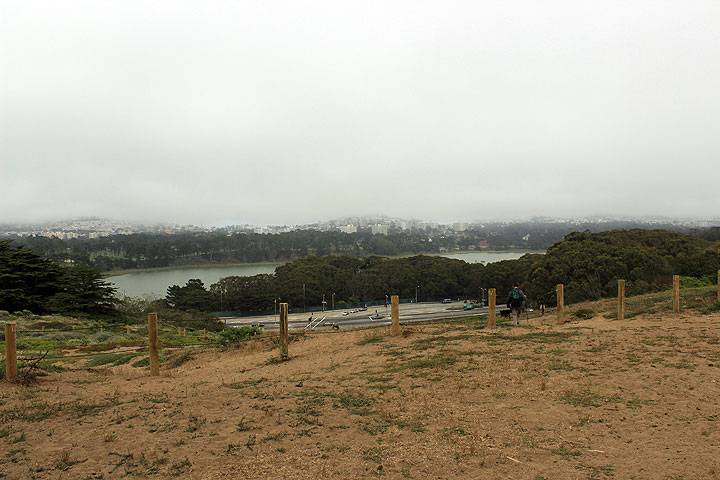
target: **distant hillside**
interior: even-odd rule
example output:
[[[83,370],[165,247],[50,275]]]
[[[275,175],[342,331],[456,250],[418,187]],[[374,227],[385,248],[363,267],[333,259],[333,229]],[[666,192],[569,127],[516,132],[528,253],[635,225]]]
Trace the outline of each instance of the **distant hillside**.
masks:
[[[44,237],[12,237],[14,244],[25,246],[43,257],[61,262],[70,260],[92,266],[102,271],[125,269],[227,263],[285,261],[312,256],[341,255],[356,257],[388,256],[484,249],[509,249],[544,250],[576,231],[590,231],[595,232],[633,228],[649,228],[649,226],[632,222],[586,223],[526,222],[522,223],[495,223],[471,226],[467,230],[457,231],[449,227],[418,228],[410,230],[390,229],[389,235],[373,235],[367,231],[348,234],[336,231],[299,230],[285,233],[271,234],[216,232],[189,232],[172,234],[152,233],[141,233],[93,238],[75,238],[66,240]],[[697,230],[696,234],[711,239],[717,234],[714,230]],[[691,233],[683,226],[667,225],[662,228],[683,233]]]

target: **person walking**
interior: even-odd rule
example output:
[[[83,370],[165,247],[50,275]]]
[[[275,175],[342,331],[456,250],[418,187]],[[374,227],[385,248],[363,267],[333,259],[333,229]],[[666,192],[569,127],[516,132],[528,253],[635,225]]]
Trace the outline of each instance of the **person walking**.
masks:
[[[514,283],[513,287],[509,293],[507,301],[507,307],[511,309],[511,313],[513,321],[515,325],[519,325],[520,315],[523,309],[526,298],[525,294],[520,288],[518,283]]]

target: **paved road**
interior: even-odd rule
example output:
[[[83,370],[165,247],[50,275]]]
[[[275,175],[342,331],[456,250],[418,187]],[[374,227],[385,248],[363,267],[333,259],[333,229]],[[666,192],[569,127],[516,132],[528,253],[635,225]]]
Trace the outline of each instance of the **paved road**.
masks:
[[[344,314],[345,310],[338,310],[314,313],[312,324],[319,323],[316,329],[328,329],[335,325],[342,329],[389,325],[390,321],[390,307],[386,308],[382,306],[368,308],[366,311]],[[487,313],[487,307],[479,308],[468,311],[462,311],[463,302],[454,302],[450,304],[434,303],[400,304],[400,323],[410,323],[446,319],[458,319]],[[256,316],[254,317],[222,317],[226,324],[232,326],[259,324],[263,325],[266,330],[279,329],[279,320],[277,316]],[[303,313],[290,314],[288,320],[290,329],[304,329],[308,324],[309,314]],[[368,318],[376,313],[381,314],[383,318],[375,320]],[[498,305],[498,312],[503,307]],[[324,316],[324,321],[320,322]]]

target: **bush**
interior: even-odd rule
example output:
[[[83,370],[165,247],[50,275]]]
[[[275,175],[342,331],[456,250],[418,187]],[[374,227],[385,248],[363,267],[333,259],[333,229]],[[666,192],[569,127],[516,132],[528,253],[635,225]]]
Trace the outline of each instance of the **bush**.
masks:
[[[176,368],[194,359],[194,356],[191,350],[183,350],[173,355],[168,359],[168,364],[170,368]]]
[[[698,278],[695,277],[681,276],[681,288],[698,288],[715,285],[714,284],[713,280],[708,277],[704,277]]]
[[[595,312],[593,310],[582,308],[584,309],[579,309],[574,312],[573,311],[573,316],[579,319],[591,319],[595,316]]]
[[[702,309],[702,313],[706,314],[710,314],[720,312],[720,301],[719,301],[707,306]]]
[[[248,339],[260,333],[261,331],[258,327],[246,326],[241,327],[234,327],[226,328],[219,332],[219,343],[223,346],[227,347],[231,346],[235,346]]]

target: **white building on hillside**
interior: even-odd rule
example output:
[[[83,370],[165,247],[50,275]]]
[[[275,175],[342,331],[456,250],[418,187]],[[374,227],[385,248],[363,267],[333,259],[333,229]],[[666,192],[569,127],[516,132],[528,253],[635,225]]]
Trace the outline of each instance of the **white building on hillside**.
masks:
[[[373,235],[388,235],[388,226],[386,225],[380,224],[376,224],[371,226],[371,231]]]

